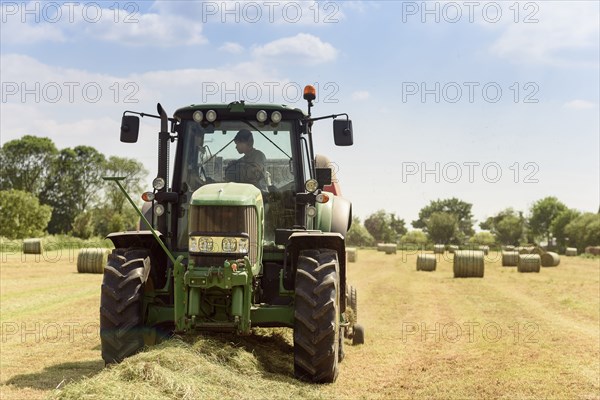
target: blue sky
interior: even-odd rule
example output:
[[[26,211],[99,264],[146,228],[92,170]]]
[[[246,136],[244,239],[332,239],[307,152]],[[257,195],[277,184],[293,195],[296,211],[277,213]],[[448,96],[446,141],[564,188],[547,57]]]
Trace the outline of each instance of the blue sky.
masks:
[[[314,114],[349,113],[354,123],[355,145],[350,148],[335,148],[329,120],[316,125],[316,149],[334,160],[344,195],[353,201],[355,213],[363,218],[382,207],[411,222],[431,199],[454,197],[473,203],[474,217],[480,221],[509,206],[525,211],[539,198],[552,195],[580,211],[597,211],[600,203],[600,160],[599,3],[594,1],[570,2],[422,2],[366,1],[347,2],[279,1],[46,2],[1,1],[0,60],[2,88],[0,143],[28,134],[50,137],[59,148],[88,144],[107,154],[139,158],[150,172],[149,179],[156,174],[156,122],[143,120],[143,136],[136,146],[118,142],[120,116],[125,109],[153,112],[158,101],[170,112],[191,103],[231,101],[239,97],[258,102],[281,102],[306,108],[296,89],[315,82],[320,93]]]

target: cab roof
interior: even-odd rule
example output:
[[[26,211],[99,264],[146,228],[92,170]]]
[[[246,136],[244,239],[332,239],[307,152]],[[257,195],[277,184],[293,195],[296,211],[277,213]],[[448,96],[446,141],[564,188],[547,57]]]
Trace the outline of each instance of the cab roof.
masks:
[[[215,103],[211,104],[194,104],[180,108],[174,112],[174,116],[184,119],[190,118],[194,111],[199,110],[205,112],[209,110],[215,110],[219,115],[219,111],[231,118],[238,116],[254,115],[258,110],[273,111],[280,111],[284,119],[297,118],[303,118],[308,116],[305,111],[299,108],[295,108],[282,104],[248,103],[241,101],[237,101],[226,104],[219,104]]]

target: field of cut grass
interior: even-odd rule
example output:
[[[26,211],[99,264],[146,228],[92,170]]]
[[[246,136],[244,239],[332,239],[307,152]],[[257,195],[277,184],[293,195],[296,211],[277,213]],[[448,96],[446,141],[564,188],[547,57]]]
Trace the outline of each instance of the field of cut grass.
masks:
[[[380,399],[419,398],[600,399],[600,258],[562,257],[559,267],[542,269],[539,274],[519,274],[515,268],[501,267],[493,253],[487,257],[484,279],[453,279],[451,259],[439,258],[436,272],[416,271],[416,255],[387,255],[371,250],[359,250],[357,263],[349,264],[349,281],[358,288],[359,320],[365,327],[366,344],[354,347],[345,342],[346,358],[341,365],[338,381],[330,385],[311,385],[294,380],[290,329],[260,330],[252,337],[210,336],[177,338],[147,350],[114,367],[104,369],[100,354],[98,327],[99,291],[102,275],[76,274],[76,254],[48,262],[41,257],[1,254],[0,277],[0,399],[44,398],[241,398]]]

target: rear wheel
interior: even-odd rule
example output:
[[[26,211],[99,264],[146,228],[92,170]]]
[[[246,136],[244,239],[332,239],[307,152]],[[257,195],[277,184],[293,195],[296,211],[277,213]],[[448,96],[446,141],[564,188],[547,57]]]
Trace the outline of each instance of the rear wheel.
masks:
[[[144,324],[142,312],[144,287],[150,268],[149,250],[144,249],[115,249],[108,257],[107,265],[104,270],[104,275],[101,290],[100,321],[100,332],[102,356],[106,364],[117,363],[139,351],[144,345]]]
[[[330,250],[305,250],[300,253],[296,274],[295,299],[294,344],[294,371],[296,378],[316,383],[330,383],[336,380],[338,373],[338,366],[340,347],[339,303],[340,299],[339,286],[339,265],[336,251]]]

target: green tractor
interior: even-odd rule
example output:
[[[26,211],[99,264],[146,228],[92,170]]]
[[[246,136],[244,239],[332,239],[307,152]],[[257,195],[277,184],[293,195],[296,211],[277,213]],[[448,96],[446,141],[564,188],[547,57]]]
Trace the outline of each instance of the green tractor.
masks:
[[[308,112],[282,105],[246,104],[241,100],[227,104],[192,105],[178,109],[171,118],[158,103],[158,115],[127,111],[123,114],[120,140],[126,143],[137,142],[141,117],[158,118],[161,124],[158,141],[158,175],[153,182],[154,191],[143,193],[144,205],[140,211],[124,189],[120,178],[105,178],[118,185],[140,216],[140,230],[112,233],[108,237],[116,246],[105,267],[101,293],[100,326],[102,357],[107,364],[117,363],[169,333],[230,332],[242,335],[252,334],[252,327],[293,327],[295,377],[309,382],[324,383],[335,381],[343,354],[344,336],[356,344],[364,343],[364,328],[356,324],[357,306],[356,289],[346,283],[345,236],[352,221],[351,202],[337,195],[331,168],[317,168],[313,151],[312,126],[314,121],[332,118],[335,145],[353,145],[352,125],[346,113],[315,118],[309,114],[317,93],[311,85],[305,88],[304,97],[308,102]],[[176,142],[172,180],[169,171],[170,144]]]

